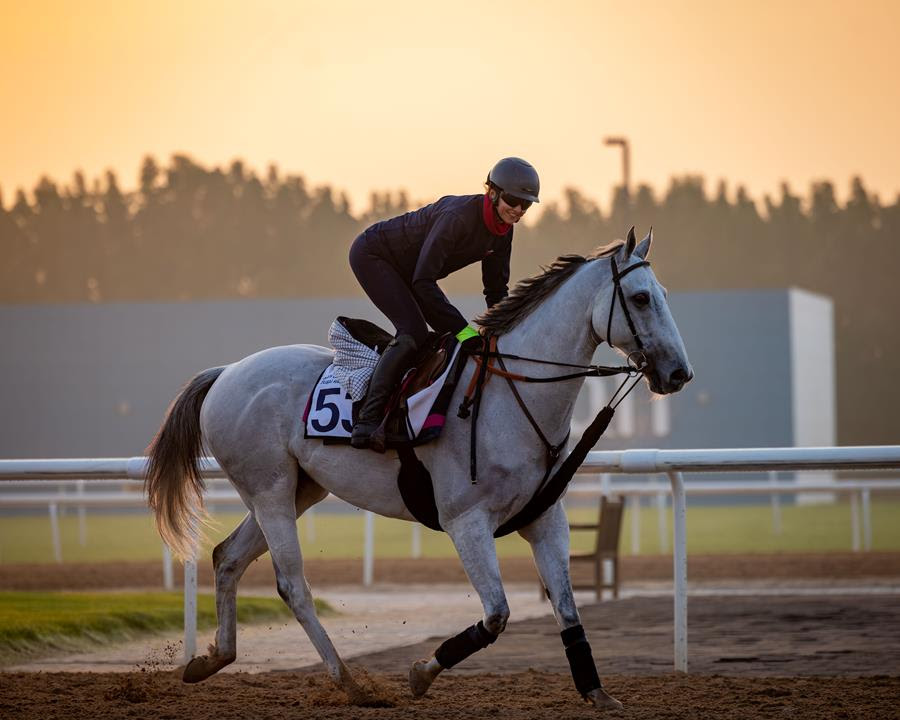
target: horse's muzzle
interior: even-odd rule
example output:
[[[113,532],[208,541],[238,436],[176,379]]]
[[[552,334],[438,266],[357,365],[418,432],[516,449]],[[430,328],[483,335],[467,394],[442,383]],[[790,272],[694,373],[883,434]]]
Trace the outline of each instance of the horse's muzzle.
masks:
[[[688,382],[693,378],[693,371],[689,368],[677,368],[669,375],[669,385],[671,388],[670,392],[677,392]]]
[[[693,373],[692,368],[679,366],[667,373],[660,373],[658,368],[653,368],[648,375],[648,379],[651,391],[660,395],[671,394],[680,391],[693,377]]]

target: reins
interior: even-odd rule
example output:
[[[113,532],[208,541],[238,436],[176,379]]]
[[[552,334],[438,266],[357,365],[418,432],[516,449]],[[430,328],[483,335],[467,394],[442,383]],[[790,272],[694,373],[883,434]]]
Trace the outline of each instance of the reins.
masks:
[[[632,372],[633,368],[625,366],[580,365],[540,359],[530,358],[512,354],[501,353],[496,350],[497,336],[491,336],[489,349],[473,355],[476,362],[480,365],[484,358],[488,358],[488,372],[502,377],[525,382],[542,383],[562,381],[584,377],[603,377]],[[509,359],[544,364],[583,369],[583,372],[547,377],[531,377],[506,371],[501,359]],[[494,367],[492,363],[493,359],[500,359],[501,369]],[[473,388],[471,382],[469,388]]]
[[[472,485],[477,484],[476,428],[483,388],[493,374],[505,378],[521,410],[543,444],[547,454],[546,469],[535,495],[520,515],[533,506],[547,489],[551,471],[569,440],[569,431],[558,445],[551,443],[539,426],[519,394],[514,381],[542,383],[563,381],[583,377],[604,377],[622,374],[626,376],[606,405],[598,414],[563,464],[569,465],[580,456],[579,465],[590,448],[594,446],[607,427],[617,407],[637,385],[648,365],[643,346],[630,314],[621,285],[621,278],[637,268],[650,265],[643,259],[620,272],[613,256],[610,257],[614,287],[607,327],[607,343],[610,336],[613,313],[618,298],[638,350],[628,354],[628,366],[580,365],[525,357],[498,352],[498,336],[490,336],[486,344],[483,339],[481,349],[470,353],[477,365],[456,415],[465,420],[472,413],[472,427],[470,435],[470,476]],[[503,359],[508,359],[581,369],[581,372],[549,377],[532,377],[507,371]],[[569,477],[562,479],[561,493],[577,466],[568,468]],[[495,359],[499,363],[499,369],[493,365]],[[556,481],[562,473],[558,473],[552,480]],[[592,336],[596,336],[591,325]]]

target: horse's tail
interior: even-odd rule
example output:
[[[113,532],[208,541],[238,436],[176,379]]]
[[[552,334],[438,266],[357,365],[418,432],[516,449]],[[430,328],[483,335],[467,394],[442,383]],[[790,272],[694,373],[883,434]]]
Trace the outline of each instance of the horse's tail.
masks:
[[[193,558],[196,544],[202,537],[202,528],[210,523],[203,505],[203,492],[205,488],[199,465],[202,443],[200,424],[200,410],[209,390],[226,367],[216,367],[201,372],[190,381],[173,403],[161,428],[148,450],[149,462],[144,486],[150,508],[154,511],[157,528],[162,538],[175,555],[181,558]]]

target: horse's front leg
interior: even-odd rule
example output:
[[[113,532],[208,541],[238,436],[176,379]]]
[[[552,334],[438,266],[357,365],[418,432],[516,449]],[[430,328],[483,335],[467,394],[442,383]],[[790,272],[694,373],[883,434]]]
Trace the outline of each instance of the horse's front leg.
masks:
[[[473,587],[480,597],[484,611],[483,619],[457,635],[444,641],[436,650],[430,660],[418,660],[410,670],[409,681],[412,694],[417,697],[424,695],[439,673],[454,666],[474,653],[493,643],[505,628],[509,615],[509,608],[502,584],[493,535],[486,517],[479,511],[473,511],[450,522],[445,529],[453,541],[463,565]]]
[[[558,502],[534,522],[519,532],[531,546],[537,568],[552,605],[554,614],[561,629],[561,636],[576,688],[584,698],[600,709],[622,709],[622,704],[605,692],[599,678],[589,644],[586,638],[575,603],[569,571],[569,532],[568,521],[561,503]]]

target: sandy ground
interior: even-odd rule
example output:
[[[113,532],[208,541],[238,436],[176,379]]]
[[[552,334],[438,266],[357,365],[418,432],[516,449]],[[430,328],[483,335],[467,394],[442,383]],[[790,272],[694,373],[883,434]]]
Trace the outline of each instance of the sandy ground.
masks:
[[[383,579],[408,568],[381,564],[381,578],[373,592],[311,578],[316,594],[330,601],[343,614],[323,620],[338,648],[370,691],[376,707],[349,706],[322,671],[297,625],[244,628],[239,635],[239,659],[229,670],[197,686],[183,685],[169,663],[181,654],[175,638],[160,638],[106,650],[104,657],[59,657],[29,666],[32,672],[0,672],[0,717],[47,718],[91,717],[96,718],[327,718],[579,718],[596,716],[596,711],[582,703],[572,685],[557,628],[531,577],[510,578],[528,566],[504,567],[513,619],[498,642],[442,676],[425,698],[413,701],[405,687],[405,672],[413,660],[430,655],[443,638],[459,631],[481,615],[477,599],[469,587],[457,583],[450,561],[428,561],[415,571],[431,580],[401,587]],[[626,710],[607,717],[673,718],[900,718],[900,578],[896,554],[849,554],[830,557],[744,556],[721,562],[690,558],[689,643],[690,675],[672,673],[671,559],[646,560],[663,578],[626,576],[621,600],[595,603],[591,593],[579,594],[582,617],[606,688],[626,704]],[[318,568],[331,581],[360,569],[349,564],[344,568]],[[97,570],[98,586],[109,587],[105,570]],[[27,581],[52,586],[53,582],[32,575]],[[0,572],[4,587],[9,577],[23,577]],[[88,666],[95,672],[70,672]]]
[[[626,711],[609,713],[606,717],[663,718],[861,718],[881,720],[900,717],[900,589],[893,594],[800,596],[693,596],[690,601],[690,675],[672,673],[672,605],[670,597],[632,598],[583,606],[582,616],[606,689],[626,704]],[[411,661],[430,654],[443,637],[357,656],[349,663],[358,679],[370,690],[372,707],[351,706],[318,666],[283,671],[223,673],[199,685],[187,686],[157,658],[149,658],[130,673],[58,672],[0,673],[0,718],[159,718],[163,720],[249,718],[510,718],[594,718],[597,712],[582,703],[572,685],[555,622],[547,615],[511,623],[497,643],[440,677],[426,697],[415,701],[406,690],[404,674]]]
[[[322,622],[339,652],[345,659],[389,648],[414,644],[433,636],[452,635],[480,619],[482,612],[479,599],[470,587],[455,585],[383,585],[364,591],[357,586],[331,588],[315,594],[330,604],[339,614],[323,617]],[[297,622],[291,621],[238,627],[238,660],[222,672],[254,672],[294,669],[319,663],[319,657]],[[182,656],[182,637],[179,632],[166,636],[149,638],[115,645],[95,652],[63,654],[14,667],[10,670],[54,672],[61,671],[133,671],[145,665],[165,664]],[[522,619],[543,616],[550,612],[548,604],[540,599],[535,587],[518,587],[509,590],[509,603],[515,618]],[[201,653],[213,641],[214,631],[199,633],[197,646]],[[274,595],[270,588],[251,588],[246,591],[254,595]]]
[[[25,720],[65,720],[69,718],[143,718],[165,720],[235,720],[239,719],[280,720],[311,718],[327,720],[444,720],[460,718],[475,720],[578,720],[601,717],[599,713],[578,698],[567,675],[539,671],[500,675],[450,676],[440,678],[425,697],[414,701],[406,691],[403,675],[369,675],[362,681],[372,692],[375,707],[348,706],[346,699],[322,674],[286,673],[218,676],[201,685],[185,686],[172,673],[124,674],[0,675],[0,716]],[[896,677],[847,678],[843,677],[796,678],[782,677],[752,678],[713,676],[613,676],[606,677],[606,688],[625,703],[625,711],[603,713],[604,718],[633,718],[643,720],[745,720],[795,718],[822,720],[891,720],[899,717],[897,704],[900,682]]]

